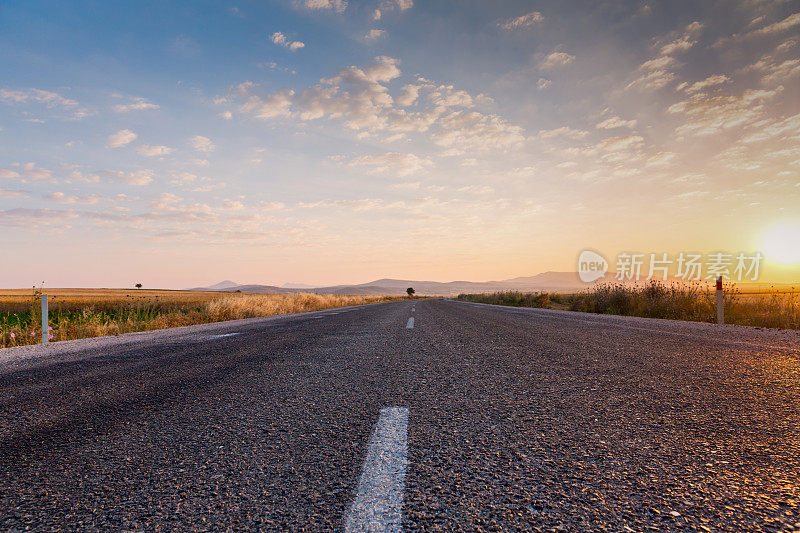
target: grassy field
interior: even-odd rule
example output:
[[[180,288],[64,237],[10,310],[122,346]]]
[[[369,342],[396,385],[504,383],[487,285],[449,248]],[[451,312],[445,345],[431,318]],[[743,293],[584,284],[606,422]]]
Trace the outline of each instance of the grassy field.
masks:
[[[88,289],[46,289],[49,311],[50,339],[54,341],[93,337],[229,320],[307,311],[396,300],[402,298],[387,296],[350,296],[303,294],[283,295],[157,290]],[[40,290],[0,290],[0,348],[41,342],[41,309]]]
[[[709,322],[716,322],[716,294],[713,286],[702,284],[690,285],[653,282],[645,285],[602,284],[582,292],[570,294],[548,293],[526,293],[513,291],[481,294],[460,294],[458,300],[501,305],[558,309],[604,314]],[[740,292],[735,286],[728,284],[724,289],[725,322],[731,324],[787,329],[800,329],[800,292],[794,289],[776,291]]]

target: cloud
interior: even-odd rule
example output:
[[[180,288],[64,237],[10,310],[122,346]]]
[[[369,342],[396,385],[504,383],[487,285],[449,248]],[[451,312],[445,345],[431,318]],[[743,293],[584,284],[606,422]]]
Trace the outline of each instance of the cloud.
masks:
[[[540,90],[546,89],[552,85],[552,81],[544,78],[540,78],[537,82],[537,88]]]
[[[28,191],[22,190],[14,190],[4,189],[0,188],[0,198],[5,198],[18,199],[29,198],[30,196]]]
[[[4,88],[0,90],[0,100],[6,103],[13,104],[22,104],[30,102],[34,102],[44,104],[48,107],[53,107],[58,106],[70,108],[78,105],[77,101],[66,98],[57,93],[33,88],[16,90],[12,90]]]
[[[674,66],[678,63],[673,57],[669,56],[660,56],[653,59],[646,61],[640,65],[639,70],[642,71],[654,71],[663,70]]]
[[[379,117],[382,111],[392,106],[393,101],[383,83],[390,81],[401,75],[396,59],[385,56],[378,56],[372,66],[365,68],[351,66],[343,69],[333,77],[320,80],[322,84],[313,86],[297,94],[292,90],[286,89],[263,98],[255,95],[249,98],[242,107],[242,111],[254,113],[257,117],[265,119],[284,116],[291,116],[294,109],[301,120],[316,120],[324,117],[333,118],[346,118],[346,126],[352,129],[359,129],[385,126],[385,118]]]
[[[796,26],[800,25],[800,13],[795,13],[788,16],[784,19],[780,21],[750,32],[747,36],[764,35],[779,33]]]
[[[660,56],[646,61],[640,65],[638,69],[640,73],[639,77],[630,82],[626,87],[626,89],[636,88],[648,90],[660,89],[674,80],[675,74],[669,69],[677,63],[671,56]]]
[[[268,211],[273,210],[282,210],[287,206],[282,202],[271,202],[259,201],[254,204],[254,208],[258,210]]]
[[[38,180],[48,179],[52,177],[53,172],[50,170],[38,167],[34,163],[30,162],[23,165],[23,175],[28,178]]]
[[[67,175],[67,182],[74,182],[95,183],[99,181],[99,176],[95,174],[85,174],[78,170],[74,170]]]
[[[129,172],[105,170],[99,171],[98,174],[108,176],[133,186],[144,186],[153,182],[153,170],[143,169],[141,170],[133,171]]]
[[[137,148],[138,153],[144,156],[150,157],[167,155],[175,151],[176,149],[161,145],[152,146],[154,145],[142,145]]]
[[[376,11],[383,13],[397,9],[401,12],[412,8],[414,4],[413,0],[382,0],[380,4],[380,8]],[[374,18],[375,13],[373,13]]]
[[[305,209],[330,208],[345,209],[355,211],[365,211],[390,209],[415,210],[428,204],[438,203],[434,200],[425,198],[406,201],[389,201],[378,198],[361,198],[363,199],[341,200],[337,200],[327,199],[314,202],[298,202],[298,207]]]
[[[769,140],[788,141],[800,141],[800,113],[783,119],[778,119],[759,121],[757,131],[752,132],[747,136],[739,140],[740,143],[748,143],[760,142]]]
[[[458,192],[463,192],[472,194],[483,195],[493,194],[495,192],[493,188],[489,186],[485,185],[484,186],[478,185],[468,185],[457,189]]]
[[[413,104],[417,101],[419,94],[420,86],[414,85],[409,84],[404,86],[402,90],[401,94],[395,97],[395,103],[402,107],[407,107]]]
[[[646,164],[648,166],[663,166],[667,165],[672,162],[675,158],[677,154],[670,152],[658,152],[648,157]]]
[[[200,152],[209,153],[215,151],[215,146],[209,138],[202,136],[198,135],[190,138],[189,143],[193,149]]]
[[[484,115],[480,113],[463,110],[451,113],[441,119],[442,130],[431,135],[433,142],[439,146],[460,151],[499,151],[503,152],[521,146],[525,140],[524,130],[507,122],[496,115]]]
[[[118,104],[113,106],[114,111],[121,113],[124,113],[132,111],[147,110],[155,110],[161,107],[141,97],[136,97],[126,104]]]
[[[417,76],[417,83],[404,85],[395,98],[389,92],[388,83],[401,75],[398,60],[380,55],[371,66],[366,67],[348,66],[333,76],[321,79],[319,84],[298,92],[288,88],[264,97],[257,95],[249,96],[241,107],[241,111],[265,119],[287,117],[307,121],[326,119],[340,119],[346,128],[357,131],[357,139],[363,139],[382,131],[397,133],[416,132],[429,132],[432,141],[454,153],[468,149],[504,151],[521,145],[525,139],[524,131],[495,115],[485,115],[479,112],[461,113],[447,113],[452,108],[472,108],[476,103],[487,103],[493,100],[482,94],[474,96],[451,85],[440,85]],[[400,139],[395,134],[384,138],[384,142]],[[420,111],[410,111],[403,108],[416,104]]]
[[[11,179],[19,178],[21,177],[19,173],[11,170],[5,169],[0,168],[0,178]]]
[[[557,67],[566,65],[574,61],[575,56],[565,52],[555,50],[546,56],[539,65],[541,69],[551,69]]]
[[[292,41],[288,40],[284,34],[280,32],[275,32],[270,36],[270,40],[274,43],[285,48],[287,48],[291,51],[295,51],[305,47],[304,43],[300,41]]]
[[[573,139],[580,139],[588,135],[590,133],[584,130],[574,129],[568,126],[565,126],[550,130],[543,130],[539,131],[539,138],[544,139],[559,137],[565,137]]]
[[[461,90],[457,90],[451,85],[446,86],[442,85],[432,91],[429,96],[430,101],[435,105],[446,107],[473,107],[474,104],[473,99],[466,91]]]
[[[433,166],[433,162],[426,158],[422,158],[410,153],[404,153],[391,152],[377,155],[368,155],[360,156],[350,161],[350,166],[362,166],[370,168],[369,173],[374,174],[393,173],[400,177],[410,176]]]
[[[685,51],[693,47],[696,42],[696,37],[702,29],[703,25],[695,21],[686,26],[684,33],[675,39],[663,45],[660,50],[662,55],[670,55],[676,52]]]
[[[32,88],[14,90],[6,88],[0,88],[0,101],[9,105],[35,103],[42,104],[49,108],[59,107],[71,113],[70,119],[81,119],[92,114],[85,108],[80,107],[77,101],[64,97],[57,93],[49,91]]]
[[[258,118],[263,119],[269,119],[277,117],[287,117],[291,115],[292,99],[295,93],[293,90],[287,89],[283,90],[263,98],[256,96],[250,97],[241,107],[241,111],[246,113],[251,112]]]
[[[602,129],[613,129],[622,127],[633,128],[636,126],[637,120],[624,120],[617,116],[613,116],[606,119],[597,124],[595,128]]]
[[[194,174],[185,172],[172,173],[173,180],[171,184],[180,186],[195,182],[198,178],[198,176]]]
[[[311,10],[327,10],[334,11],[338,13],[342,13],[346,10],[348,3],[346,0],[297,0],[297,4],[306,9]]]
[[[386,31],[379,29],[371,29],[366,35],[365,33],[364,39],[368,41],[375,41],[382,37],[386,35]]]
[[[743,69],[745,71],[755,71],[761,73],[761,81],[766,84],[776,84],[788,82],[792,78],[800,76],[800,59],[795,58],[782,61],[776,60],[772,55],[766,55],[755,63]]]
[[[671,54],[687,50],[696,44],[695,36],[701,31],[703,25],[696,21],[687,25],[681,35],[677,37],[673,36],[669,42],[660,46],[659,54],[641,64],[638,68],[639,75],[625,87],[626,90],[636,88],[644,90],[655,90],[663,88],[672,82],[676,77],[672,69],[677,66],[677,62]]]
[[[118,148],[129,144],[135,140],[137,136],[134,132],[128,129],[123,129],[109,136],[106,143],[107,147],[112,148]]]
[[[626,86],[626,89],[637,88],[651,90],[663,88],[675,79],[674,73],[664,70],[656,70],[643,73],[640,77],[635,79]]]
[[[60,204],[77,204],[77,203],[90,205],[98,203],[100,196],[93,194],[83,196],[67,195],[62,192],[54,192],[46,195],[45,198]]]
[[[696,135],[701,136],[713,134],[721,131],[754,123],[762,117],[765,110],[765,103],[783,91],[783,87],[779,86],[773,90],[746,90],[741,96],[725,95],[717,95],[711,96],[703,92],[699,92],[682,101],[676,103],[667,108],[670,114],[683,115],[687,118],[686,122],[674,131],[679,135]]]
[[[172,193],[165,192],[158,195],[155,199],[150,202],[150,207],[157,211],[168,211],[176,208],[182,200],[184,199]]]
[[[228,199],[225,199],[222,204],[222,209],[236,211],[243,210],[246,206],[240,201]]]
[[[544,21],[544,17],[539,11],[534,11],[518,17],[512,18],[498,24],[499,28],[509,31],[523,29],[532,27],[535,24]]]
[[[630,175],[634,172],[639,173],[638,169],[631,167],[634,162],[642,160],[645,156],[642,150],[644,146],[644,138],[638,135],[623,135],[604,138],[593,144],[577,149],[569,149],[570,152],[581,155],[597,157],[599,162],[613,165],[614,175],[619,176]],[[599,178],[608,171],[597,167],[594,171],[581,173],[582,179],[587,179],[593,176]]]
[[[685,84],[678,85],[678,90],[683,90],[688,93],[694,93],[709,87],[720,85],[731,81],[731,79],[724,75],[713,75],[703,80],[695,83],[691,85]]]

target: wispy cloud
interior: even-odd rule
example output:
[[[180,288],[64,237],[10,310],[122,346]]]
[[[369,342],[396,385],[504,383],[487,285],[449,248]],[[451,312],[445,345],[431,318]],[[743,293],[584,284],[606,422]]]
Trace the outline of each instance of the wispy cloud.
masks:
[[[32,103],[43,105],[47,108],[60,108],[70,113],[67,118],[76,119],[81,119],[93,114],[87,108],[81,107],[77,101],[65,97],[58,93],[50,91],[33,88],[19,89],[0,88],[0,102],[10,105],[22,105]]]
[[[144,156],[150,157],[167,155],[175,151],[175,149],[167,146],[159,145],[143,145],[136,148],[138,153]]]
[[[370,173],[374,174],[393,173],[400,177],[404,177],[419,173],[433,166],[433,162],[426,158],[423,158],[411,153],[403,153],[391,152],[377,155],[368,155],[360,156],[349,162],[350,166],[361,166],[368,167]]]
[[[156,110],[161,107],[141,97],[134,97],[127,103],[121,104],[117,104],[113,106],[114,111],[121,113],[126,113],[131,111],[152,110]]]
[[[364,35],[364,39],[368,41],[375,41],[382,37],[386,35],[386,31],[379,29],[372,29]]]
[[[524,29],[532,27],[536,24],[544,21],[544,16],[539,11],[535,11],[513,18],[498,23],[498,26],[503,29],[509,31]]]
[[[215,146],[209,138],[203,136],[197,135],[190,138],[189,141],[190,146],[195,150],[199,152],[208,153],[215,151]]]
[[[128,129],[123,129],[113,134],[108,137],[106,142],[106,146],[110,148],[117,148],[128,145],[136,139],[137,135],[132,131]]]
[[[613,116],[605,119],[597,124],[595,128],[602,129],[614,129],[622,127],[632,128],[636,126],[637,120],[624,120],[617,116]]]
[[[270,35],[270,40],[274,43],[285,48],[287,48],[291,51],[296,51],[300,49],[306,47],[304,43],[300,41],[292,41],[287,38],[282,32],[276,32]]]
[[[296,0],[296,4],[308,10],[328,10],[343,13],[346,9],[349,3],[345,0]]]
[[[36,180],[43,180],[51,178],[53,174],[52,170],[37,167],[34,163],[30,162],[24,165],[22,173],[25,177]]]
[[[574,55],[558,50],[554,50],[554,51],[546,55],[539,65],[541,69],[547,70],[572,63],[575,59]]]

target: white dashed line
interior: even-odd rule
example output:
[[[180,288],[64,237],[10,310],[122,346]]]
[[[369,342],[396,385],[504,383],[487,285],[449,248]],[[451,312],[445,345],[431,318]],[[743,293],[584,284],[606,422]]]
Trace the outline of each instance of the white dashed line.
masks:
[[[234,332],[236,333],[231,333],[212,335],[208,338],[211,339],[215,339],[229,337],[241,334],[238,332]]]
[[[354,501],[345,518],[345,529],[346,533],[365,532],[402,532],[401,524],[405,477],[407,465],[407,431],[409,410],[407,408],[391,407],[381,409],[380,416],[372,435]]]
[[[410,317],[408,320],[406,327],[408,329],[413,329],[414,327],[414,317]]]

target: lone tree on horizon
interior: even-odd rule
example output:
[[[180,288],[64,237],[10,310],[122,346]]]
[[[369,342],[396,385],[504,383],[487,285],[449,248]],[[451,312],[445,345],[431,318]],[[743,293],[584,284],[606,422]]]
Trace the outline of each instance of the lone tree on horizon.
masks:
[[[141,289],[142,287],[142,283],[136,283],[135,286],[137,289]]]
[[[410,287],[406,289],[406,291],[409,297],[413,296],[415,294],[415,290],[411,287]]]

